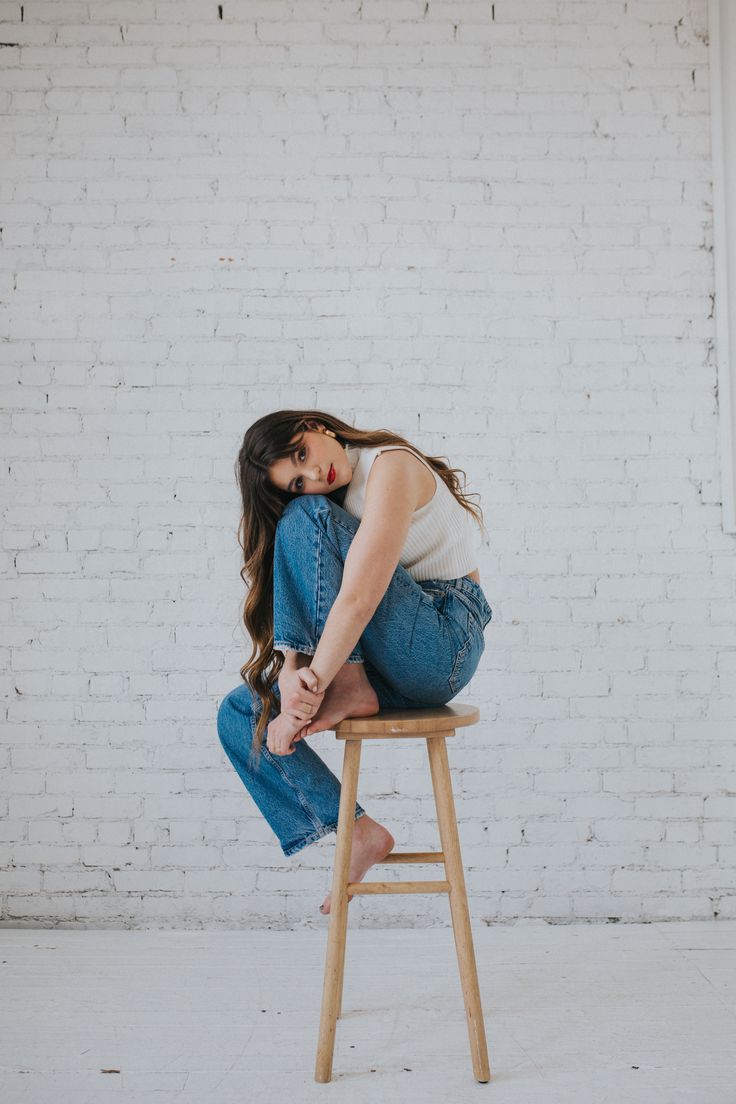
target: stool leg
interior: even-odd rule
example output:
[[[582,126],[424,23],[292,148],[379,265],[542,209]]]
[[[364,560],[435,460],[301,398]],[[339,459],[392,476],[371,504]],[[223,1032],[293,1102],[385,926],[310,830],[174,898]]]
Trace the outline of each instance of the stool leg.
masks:
[[[490,1081],[490,1072],[485,1031],[464,875],[445,737],[436,736],[426,738],[441,841],[445,859],[446,878],[450,885],[449,900],[461,982],[464,1000],[474,1075],[478,1082]]]
[[[331,1081],[337,1018],[340,1011],[348,911],[347,888],[361,752],[361,740],[346,740],[345,746],[330,908],[330,913],[319,1037],[315,1073],[315,1081],[323,1083]]]
[[[345,762],[348,756],[347,747],[344,754],[343,774],[346,778],[354,769],[355,775],[354,789],[351,808],[349,829],[350,833],[350,845],[347,850],[348,856],[343,885],[349,881],[349,866],[355,822],[354,808],[357,796],[360,755],[362,747],[362,741],[351,741],[358,745],[357,760],[353,767],[352,762]],[[335,1016],[340,1019],[342,1012],[342,1003],[346,949],[347,930],[349,913],[346,892],[345,897],[345,913],[344,932],[340,944],[339,969],[337,985],[336,1005]]]

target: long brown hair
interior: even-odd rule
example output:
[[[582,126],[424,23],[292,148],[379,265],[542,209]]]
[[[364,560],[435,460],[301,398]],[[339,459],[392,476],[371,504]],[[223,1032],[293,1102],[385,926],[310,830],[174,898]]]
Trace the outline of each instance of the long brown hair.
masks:
[[[358,430],[334,415],[318,410],[279,410],[261,417],[246,431],[236,464],[236,475],[242,499],[242,513],[238,534],[244,558],[240,574],[248,589],[243,610],[243,620],[252,644],[252,653],[239,672],[253,692],[254,713],[258,718],[250,755],[250,765],[257,768],[262,744],[272,710],[279,712],[279,704],[273,689],[284,663],[283,653],[273,650],[273,553],[277,523],[287,503],[298,495],[282,491],[268,479],[270,465],[292,453],[297,444],[293,439],[310,427],[310,423],[319,423],[334,433],[338,443],[363,448],[387,444],[401,444],[423,457],[438,474],[456,499],[485,533],[482,510],[461,489],[457,473],[466,474],[463,469],[450,467],[443,457],[426,455],[400,435],[386,429]],[[342,505],[347,489],[347,485],[326,496]]]

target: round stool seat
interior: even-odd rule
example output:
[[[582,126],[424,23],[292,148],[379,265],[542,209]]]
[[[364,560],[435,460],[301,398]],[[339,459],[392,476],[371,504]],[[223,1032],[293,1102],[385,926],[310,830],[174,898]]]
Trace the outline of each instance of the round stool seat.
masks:
[[[386,709],[370,716],[346,718],[336,725],[334,731],[338,739],[362,739],[410,736],[452,736],[456,728],[476,724],[480,716],[478,707],[461,703],[454,703],[434,707],[411,709]]]

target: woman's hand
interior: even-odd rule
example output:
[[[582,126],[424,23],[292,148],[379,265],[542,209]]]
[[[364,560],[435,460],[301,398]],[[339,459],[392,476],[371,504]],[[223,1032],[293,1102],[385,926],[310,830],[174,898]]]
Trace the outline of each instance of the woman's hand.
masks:
[[[287,714],[304,725],[313,719],[322,703],[324,696],[324,692],[315,692],[311,688],[317,686],[317,679],[309,667],[304,667],[297,669],[282,669],[278,679],[281,703],[281,714]]]
[[[301,738],[299,734],[300,729],[304,727],[302,722],[287,714],[281,713],[268,724],[266,746],[272,754],[281,756],[293,754],[296,749],[293,745]]]

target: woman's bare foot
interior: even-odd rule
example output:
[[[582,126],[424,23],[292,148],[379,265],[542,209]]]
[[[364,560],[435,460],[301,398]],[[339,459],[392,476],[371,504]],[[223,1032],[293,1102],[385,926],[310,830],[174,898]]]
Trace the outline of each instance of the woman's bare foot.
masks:
[[[347,717],[356,717],[372,715],[379,712],[380,707],[377,695],[365,672],[363,663],[345,663],[328,686],[318,711],[313,720],[305,725],[299,732],[300,738],[322,731],[334,728],[337,723]]]
[[[367,814],[354,821],[351,855],[347,879],[352,882],[361,881],[372,865],[386,857],[394,847],[395,841],[390,832]],[[323,914],[329,914],[331,894],[328,894],[320,909]],[[348,901],[352,900],[353,895],[349,894]]]

